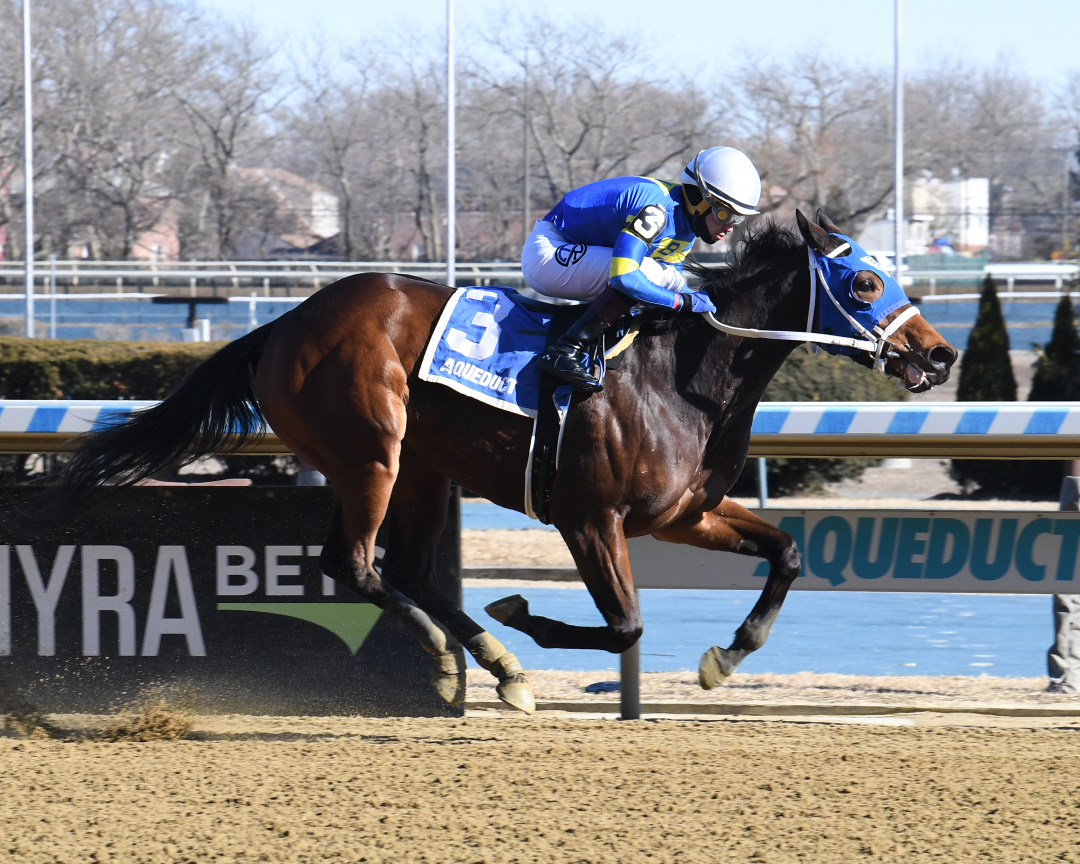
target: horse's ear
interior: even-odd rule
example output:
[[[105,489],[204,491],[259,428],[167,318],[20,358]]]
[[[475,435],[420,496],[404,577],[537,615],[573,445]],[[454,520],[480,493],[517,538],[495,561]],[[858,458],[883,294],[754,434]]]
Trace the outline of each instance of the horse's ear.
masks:
[[[826,230],[829,234],[843,234],[840,228],[830,219],[822,208],[817,209],[816,219],[817,223]]]
[[[807,219],[800,210],[796,210],[796,219],[800,232],[810,247],[819,254],[827,255],[847,242],[830,235],[825,229]]]

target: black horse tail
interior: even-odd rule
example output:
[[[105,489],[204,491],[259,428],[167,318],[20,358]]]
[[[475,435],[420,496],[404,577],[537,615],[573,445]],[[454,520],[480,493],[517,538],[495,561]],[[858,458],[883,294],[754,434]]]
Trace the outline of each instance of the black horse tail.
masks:
[[[259,357],[273,326],[273,321],[226,345],[190,372],[171,394],[153,408],[132,412],[126,419],[77,439],[68,459],[60,461],[45,481],[50,486],[32,499],[30,512],[22,511],[14,520],[27,524],[55,524],[86,506],[100,486],[126,487],[163,472],[170,472],[202,454],[235,452],[263,433],[263,417],[254,389],[254,373]]]

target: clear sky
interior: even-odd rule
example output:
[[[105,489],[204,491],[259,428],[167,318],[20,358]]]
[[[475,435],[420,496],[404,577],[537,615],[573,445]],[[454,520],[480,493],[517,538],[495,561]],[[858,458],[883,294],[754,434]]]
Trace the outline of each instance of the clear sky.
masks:
[[[833,0],[816,4],[810,0],[718,0],[660,4],[653,0],[545,0],[541,3],[506,0],[498,4],[485,0],[456,0],[458,32],[464,36],[500,8],[539,9],[546,15],[567,22],[601,19],[612,28],[638,31],[646,45],[651,45],[662,71],[684,71],[702,80],[723,67],[723,56],[749,50],[770,57],[817,46],[868,63],[892,65],[893,0]],[[913,70],[942,58],[961,58],[974,62],[992,62],[1001,57],[1053,83],[1064,70],[1080,69],[1080,0],[904,0],[904,63]],[[443,27],[446,0],[309,0],[201,0],[205,6],[260,23],[287,43],[319,26],[333,42],[375,36],[384,27],[406,21],[426,28]]]

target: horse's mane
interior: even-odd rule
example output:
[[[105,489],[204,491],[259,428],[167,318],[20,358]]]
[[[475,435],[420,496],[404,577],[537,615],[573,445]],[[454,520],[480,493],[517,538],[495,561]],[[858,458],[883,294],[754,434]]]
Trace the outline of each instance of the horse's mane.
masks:
[[[729,254],[726,268],[709,268],[691,259],[684,269],[690,274],[702,280],[701,288],[709,292],[714,301],[722,300],[726,294],[740,293],[740,284],[774,262],[778,258],[805,245],[805,241],[799,233],[786,226],[767,218],[748,226]]]
[[[798,232],[769,218],[765,218],[748,226],[730,251],[724,268],[709,267],[692,259],[688,260],[684,268],[687,275],[701,279],[699,290],[705,290],[718,306],[728,299],[741,293],[747,287],[742,284],[784,255],[805,246],[805,241]],[[682,315],[665,310],[649,309],[643,317],[651,325],[650,330],[659,331],[670,329],[676,325],[682,327],[695,325],[704,320],[699,316]]]

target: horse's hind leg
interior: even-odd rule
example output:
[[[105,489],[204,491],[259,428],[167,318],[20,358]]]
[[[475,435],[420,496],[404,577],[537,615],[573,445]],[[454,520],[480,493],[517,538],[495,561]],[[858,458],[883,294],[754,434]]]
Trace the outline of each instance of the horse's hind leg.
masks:
[[[670,542],[684,543],[706,549],[732,552],[764,558],[770,562],[770,571],[761,596],[738,630],[730,647],[725,649],[714,646],[703,655],[699,668],[699,682],[704,689],[712,689],[724,681],[747,655],[763,646],[790,587],[800,571],[800,555],[792,537],[726,497],[713,511],[686,517],[653,534],[659,539]]]
[[[399,588],[451,632],[450,640],[457,650],[436,654],[435,685],[441,696],[452,704],[460,704],[465,694],[465,661],[458,639],[472,653],[478,664],[498,678],[497,692],[502,700],[526,713],[536,710],[532,690],[516,657],[467,615],[440,590],[436,576],[436,555],[439,539],[445,524],[450,480],[429,468],[408,445],[403,445],[400,472],[392,494],[389,510],[387,547],[383,572],[387,582]]]
[[[427,652],[435,656],[441,665],[458,667],[461,646],[409,598],[391,586],[374,568],[376,534],[384,518],[396,474],[397,461],[396,457],[388,463],[377,462],[360,466],[345,477],[335,477],[335,506],[330,528],[320,556],[320,564],[323,572],[350,588],[363,599],[380,607],[403,623]]]

